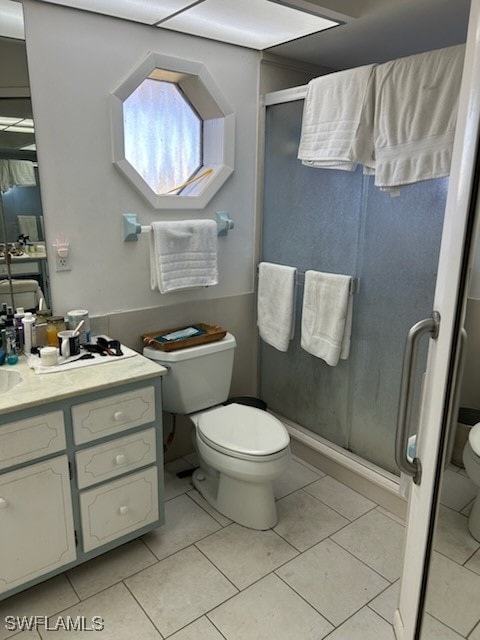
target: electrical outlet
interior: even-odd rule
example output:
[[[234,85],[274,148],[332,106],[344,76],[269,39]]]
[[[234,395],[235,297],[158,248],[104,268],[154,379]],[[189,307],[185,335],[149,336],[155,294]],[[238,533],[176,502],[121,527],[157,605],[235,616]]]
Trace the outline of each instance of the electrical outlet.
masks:
[[[64,271],[71,270],[71,259],[69,254],[66,255],[68,256],[59,256],[57,251],[56,253],[55,251],[55,270],[58,271]]]

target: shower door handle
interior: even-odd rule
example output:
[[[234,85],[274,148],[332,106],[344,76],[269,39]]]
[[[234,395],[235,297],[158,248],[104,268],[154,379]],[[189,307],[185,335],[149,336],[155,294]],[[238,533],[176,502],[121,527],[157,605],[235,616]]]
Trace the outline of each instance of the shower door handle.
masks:
[[[401,471],[412,477],[416,485],[421,483],[421,461],[415,457],[412,463],[407,457],[409,430],[412,414],[413,395],[415,378],[415,371],[418,352],[418,345],[422,336],[429,333],[432,339],[437,339],[440,325],[440,314],[435,310],[431,317],[420,321],[411,328],[408,334],[405,345],[401,383],[395,447],[395,458],[397,465]]]

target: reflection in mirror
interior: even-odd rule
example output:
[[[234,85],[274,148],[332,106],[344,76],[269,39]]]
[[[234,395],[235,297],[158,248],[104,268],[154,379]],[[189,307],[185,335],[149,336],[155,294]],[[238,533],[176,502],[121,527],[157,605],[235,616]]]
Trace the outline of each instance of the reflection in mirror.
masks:
[[[26,310],[36,310],[40,306],[51,307],[50,301],[43,216],[38,177],[38,170],[31,102],[29,98],[0,98],[0,295],[0,303],[6,303],[14,308],[22,307]]]

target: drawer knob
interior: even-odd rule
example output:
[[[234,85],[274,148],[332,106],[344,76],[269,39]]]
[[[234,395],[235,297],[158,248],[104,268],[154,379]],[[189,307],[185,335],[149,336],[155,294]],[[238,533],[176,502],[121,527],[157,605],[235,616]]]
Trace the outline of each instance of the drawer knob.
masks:
[[[0,498],[0,509],[6,508],[8,506],[8,502],[3,498]]]
[[[122,421],[124,418],[125,417],[123,412],[121,411],[116,411],[113,416],[115,421]]]
[[[124,454],[120,454],[115,457],[115,462],[117,465],[121,465],[125,464],[126,460],[126,455]]]
[[[125,505],[121,505],[119,509],[120,515],[126,515],[128,512],[128,507]]]

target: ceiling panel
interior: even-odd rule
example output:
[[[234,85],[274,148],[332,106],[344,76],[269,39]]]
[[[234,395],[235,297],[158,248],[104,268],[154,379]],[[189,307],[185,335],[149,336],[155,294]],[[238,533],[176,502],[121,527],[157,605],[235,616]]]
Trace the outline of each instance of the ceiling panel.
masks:
[[[17,39],[24,39],[24,34],[23,11],[22,5],[18,2],[14,2],[11,0],[0,0],[0,36]]]
[[[192,4],[195,0],[43,0],[52,4],[56,4],[104,14],[138,22],[150,24],[154,24],[175,13],[182,10]]]
[[[201,3],[161,23],[161,27],[261,50],[282,43],[290,41],[299,37],[326,29],[336,25],[333,21],[264,0],[205,0]]]

